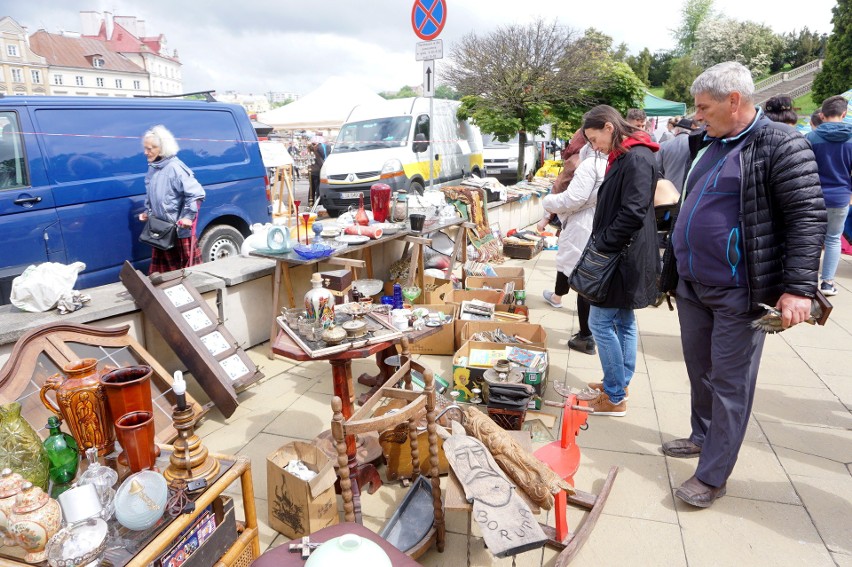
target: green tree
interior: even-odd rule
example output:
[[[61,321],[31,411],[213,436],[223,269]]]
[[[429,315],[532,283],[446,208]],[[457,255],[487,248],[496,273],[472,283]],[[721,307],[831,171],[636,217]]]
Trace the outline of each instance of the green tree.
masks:
[[[450,86],[446,85],[438,85],[435,89],[435,94],[436,98],[452,100],[461,100],[461,95],[457,91]]]
[[[380,92],[379,95],[386,99],[390,99],[409,98],[418,96],[418,95],[414,88],[410,86],[403,86],[400,90],[394,93],[389,91]]]
[[[695,79],[704,69],[695,63],[690,55],[685,55],[672,60],[671,71],[668,79],[664,84],[665,89],[664,93],[664,97],[669,100],[687,103],[687,106],[691,106],[693,98],[689,91],[692,84]]]
[[[825,50],[825,59],[821,70],[814,80],[812,98],[818,105],[827,98],[844,92],[850,88],[852,73],[852,10],[849,0],[839,0],[832,10],[832,18],[833,30],[828,39]]]
[[[650,86],[649,73],[653,58],[648,48],[644,48],[637,56],[633,56],[627,57],[626,61],[636,75],[646,86]]]
[[[619,62],[624,62],[629,59],[628,55],[629,49],[626,43],[623,42],[616,47],[616,48],[612,50],[610,55],[612,60]]]
[[[582,100],[583,87],[596,81],[600,73],[597,63],[602,54],[598,48],[586,49],[575,36],[575,32],[558,24],[538,19],[526,25],[514,24],[500,27],[486,35],[468,34],[451,47],[449,64],[443,74],[443,79],[463,96],[458,118],[472,118],[484,133],[492,133],[499,139],[505,141],[518,134],[519,140],[518,180],[522,176],[524,168],[523,157],[528,132],[536,132],[542,124],[551,121],[555,113]]]
[[[661,50],[656,52],[652,55],[651,64],[649,68],[648,78],[651,86],[662,86],[668,80],[672,65],[675,55],[673,51]]]
[[[768,73],[775,53],[782,45],[781,39],[768,26],[749,21],[742,22],[729,18],[719,17],[704,21],[697,32],[695,48],[691,54],[695,63],[706,68],[724,61],[738,61],[747,67],[756,78]]]
[[[676,51],[678,55],[683,55],[691,53],[695,46],[697,39],[697,33],[699,28],[704,21],[712,16],[713,12],[713,0],[685,0],[681,12],[681,22],[679,27],[672,31],[673,36],[677,43]]]

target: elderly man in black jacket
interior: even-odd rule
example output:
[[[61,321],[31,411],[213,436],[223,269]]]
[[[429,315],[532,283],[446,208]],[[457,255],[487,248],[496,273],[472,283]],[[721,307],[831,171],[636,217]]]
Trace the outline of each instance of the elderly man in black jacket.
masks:
[[[670,457],[699,457],[696,473],[679,487],[675,495],[690,505],[705,508],[723,496],[746,432],[765,335],[749,324],[764,312],[757,303],[771,304],[781,311],[784,329],[809,318],[812,299],[817,290],[817,273],[825,229],[826,215],[815,159],[809,143],[791,127],[767,120],[753,102],[754,85],[749,70],[737,62],[724,62],[707,69],[692,84],[697,120],[704,120],[707,129],[690,136],[692,163],[684,186],[685,198],[672,236],[680,281],[676,293],[683,351],[691,386],[691,436],[663,443],[663,452]]]

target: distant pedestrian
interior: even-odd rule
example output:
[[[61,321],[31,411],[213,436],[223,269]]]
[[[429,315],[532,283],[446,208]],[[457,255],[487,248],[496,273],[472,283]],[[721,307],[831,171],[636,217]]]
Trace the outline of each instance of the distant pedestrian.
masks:
[[[793,109],[793,105],[792,98],[788,96],[776,96],[767,100],[764,105],[764,113],[766,117],[773,121],[795,126],[798,121],[798,116]]]
[[[659,151],[656,155],[660,176],[672,182],[679,193],[681,193],[688,166],[691,162],[688,138],[691,132],[696,129],[694,121],[684,117],[679,121],[674,129],[674,138],[662,143]]]
[[[293,160],[293,169],[294,175],[296,179],[301,179],[300,171],[298,165],[299,161],[299,150],[293,142],[291,141],[288,146],[288,152]]]
[[[824,122],[821,112],[821,109],[817,109],[811,114],[810,121],[811,130],[815,130],[818,126]]]
[[[811,143],[818,167],[820,181],[828,215],[825,239],[825,247],[822,265],[820,290],[827,296],[837,295],[837,289],[833,282],[841,254],[841,240],[852,197],[852,138],[852,124],[845,122],[848,102],[843,96],[838,95],[826,99],[821,106],[821,114],[824,122],[806,136]]]
[[[316,199],[320,197],[319,193],[320,179],[320,172],[324,162],[328,155],[329,149],[327,144],[323,141],[319,141],[310,145],[309,150],[313,156],[313,161],[310,167],[310,185],[308,203],[312,206]]]
[[[674,130],[675,126],[679,120],[679,117],[673,117],[668,119],[666,129],[660,137],[658,143],[662,144],[667,141],[673,139],[675,135]]]
[[[176,224],[178,240],[175,246],[168,250],[153,248],[149,274],[169,272],[201,263],[201,253],[197,246],[195,230],[200,203],[205,199],[205,191],[196,179],[192,171],[176,156],[179,147],[172,133],[163,126],[159,124],[147,131],[142,137],[143,148],[148,164],[148,169],[145,179],[146,195],[144,212],[139,215],[139,220],[145,222],[150,215]]]

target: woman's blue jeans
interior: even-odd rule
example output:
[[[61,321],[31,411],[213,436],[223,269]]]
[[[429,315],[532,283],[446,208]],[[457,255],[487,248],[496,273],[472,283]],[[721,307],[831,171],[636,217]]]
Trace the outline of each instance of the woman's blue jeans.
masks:
[[[825,249],[823,258],[823,262],[821,280],[833,282],[840,259],[841,253],[841,236],[848,216],[849,206],[837,208],[827,208],[827,219],[825,240],[824,245]]]
[[[591,305],[589,319],[589,326],[596,343],[604,374],[603,383],[604,390],[614,404],[620,403],[625,396],[625,389],[629,384],[635,371],[638,339],[638,333],[634,311],[630,309],[604,308]]]

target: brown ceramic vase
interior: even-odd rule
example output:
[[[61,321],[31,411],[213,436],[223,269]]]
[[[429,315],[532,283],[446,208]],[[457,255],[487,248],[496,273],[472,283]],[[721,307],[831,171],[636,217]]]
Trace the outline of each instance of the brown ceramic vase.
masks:
[[[97,447],[99,456],[105,456],[114,450],[115,436],[103,386],[101,385],[97,368],[97,360],[92,357],[71,362],[63,367],[64,377],[57,375],[47,380],[41,389],[40,396],[43,404],[66,423],[73,437],[77,440],[79,451],[84,454],[86,448]],[[52,401],[46,396],[52,390],[57,401]]]

